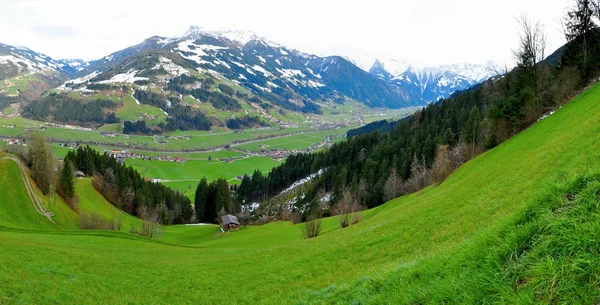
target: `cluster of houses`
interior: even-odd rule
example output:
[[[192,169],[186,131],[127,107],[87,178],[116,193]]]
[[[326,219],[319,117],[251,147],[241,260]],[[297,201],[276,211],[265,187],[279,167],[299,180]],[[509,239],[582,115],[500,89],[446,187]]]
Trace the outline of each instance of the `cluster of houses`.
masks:
[[[142,154],[133,153],[127,150],[118,150],[114,149],[112,150],[106,150],[103,152],[114,158],[120,163],[124,163],[127,158],[134,159],[141,159],[145,161],[150,161],[155,160],[172,162],[181,163],[186,163],[188,158],[175,156],[165,155],[153,156],[149,156]]]
[[[25,141],[24,139],[21,140],[16,138],[12,138],[10,139],[5,139],[8,145],[16,145],[23,144],[21,145],[26,146]]]
[[[79,144],[77,143],[65,143],[67,142],[59,144],[60,148],[61,147],[69,148],[74,150],[79,148]]]

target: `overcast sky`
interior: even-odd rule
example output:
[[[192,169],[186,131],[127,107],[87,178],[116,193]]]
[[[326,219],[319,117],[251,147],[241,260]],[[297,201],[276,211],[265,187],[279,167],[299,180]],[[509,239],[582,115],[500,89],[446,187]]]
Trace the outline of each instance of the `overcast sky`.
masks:
[[[349,1],[309,0],[294,1],[272,0],[167,1],[95,0],[84,1],[56,0],[52,1],[32,0],[0,0],[0,42],[27,47],[55,58],[73,58],[96,59],[140,42],[153,35],[168,36],[181,36],[191,24],[216,29],[222,28],[254,31],[258,34],[278,43],[306,52],[318,54],[335,52],[340,47],[372,53],[383,54],[428,65],[461,62],[484,63],[489,60],[503,62],[511,59],[511,50],[518,42],[516,17],[523,14],[544,23],[552,50],[565,43],[560,30],[560,19],[573,0],[507,0],[499,1],[477,0],[385,0]]]

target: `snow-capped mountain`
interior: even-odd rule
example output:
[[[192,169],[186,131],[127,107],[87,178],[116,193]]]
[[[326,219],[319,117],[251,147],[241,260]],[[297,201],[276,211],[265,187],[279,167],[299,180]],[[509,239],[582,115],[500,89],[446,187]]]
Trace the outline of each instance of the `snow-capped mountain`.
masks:
[[[482,82],[495,75],[495,70],[491,62],[486,65],[481,65],[469,63],[462,63],[432,67],[418,67],[408,66],[404,71],[399,73],[396,65],[392,64],[392,68],[389,70],[387,64],[377,59],[369,72],[383,80],[393,83],[408,91],[412,99],[419,99],[424,102],[435,102],[441,99],[448,97],[455,92],[466,89]]]
[[[44,91],[55,86],[65,80],[67,76],[60,62],[53,59],[43,54],[36,52],[24,47],[17,47],[0,43],[0,97],[7,97],[13,100],[31,100],[37,98]]]
[[[348,99],[356,100],[372,107],[398,108],[420,104],[419,99],[413,103],[404,89],[390,82],[381,79],[361,69],[339,56],[321,57],[292,50],[248,32],[232,31],[210,31],[192,26],[182,37],[170,38],[157,36],[151,37],[139,44],[114,53],[95,61],[90,62],[88,66],[77,73],[78,77],[93,74],[95,75],[75,87],[80,87],[88,83],[109,83],[122,82],[164,88],[169,80],[182,74],[194,75],[199,73],[243,87],[252,94],[248,98],[267,102],[283,108],[308,112],[315,111],[316,104],[323,102],[342,103]]]
[[[469,63],[461,63],[436,66],[429,66],[414,62],[409,59],[391,56],[387,54],[371,52],[366,52],[357,48],[344,45],[339,45],[325,54],[339,54],[362,69],[384,80],[399,86],[407,91],[412,100],[418,100],[424,103],[433,102],[446,97],[457,91],[465,89],[482,82],[495,75],[493,67],[495,66],[492,61],[484,65]]]

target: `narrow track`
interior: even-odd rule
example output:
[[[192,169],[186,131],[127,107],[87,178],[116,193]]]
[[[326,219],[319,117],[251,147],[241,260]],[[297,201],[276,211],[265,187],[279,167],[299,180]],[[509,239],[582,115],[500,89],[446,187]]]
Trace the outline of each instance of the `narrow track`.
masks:
[[[28,195],[36,210],[39,214],[47,218],[50,222],[55,223],[53,219],[54,213],[46,211],[43,206],[42,201],[38,196],[27,175],[26,169],[24,165],[17,158],[11,157],[4,157],[0,159],[1,160],[11,160],[15,162],[18,166],[21,174],[21,178],[26,188]]]

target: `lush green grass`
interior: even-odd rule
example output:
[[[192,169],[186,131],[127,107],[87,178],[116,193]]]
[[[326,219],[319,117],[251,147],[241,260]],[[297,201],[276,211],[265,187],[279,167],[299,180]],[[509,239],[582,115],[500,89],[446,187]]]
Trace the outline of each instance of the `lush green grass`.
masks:
[[[46,197],[37,190],[38,195],[43,201],[45,209],[55,213],[54,220],[57,225],[52,224],[51,222],[37,212],[28,196],[25,186],[22,181],[20,172],[16,162],[9,160],[0,160],[0,201],[0,227],[8,227],[24,229],[50,229],[58,227],[65,228],[78,228],[79,220],[78,215],[74,212],[57,196],[52,201],[52,196]],[[29,181],[34,185],[33,179]]]
[[[274,149],[297,150],[301,150],[306,149],[320,142],[323,142],[328,135],[344,135],[350,128],[342,128],[331,131],[313,132],[294,135],[291,136],[255,142],[236,146],[237,149],[255,151],[260,151],[264,149]]]
[[[270,136],[284,135],[297,132],[308,131],[314,131],[314,129],[304,127],[294,128],[287,128],[283,130],[270,129],[252,129],[246,130],[242,133],[235,133],[232,131],[215,130],[213,135],[206,131],[177,131],[167,134],[167,136],[190,136],[190,139],[160,138],[170,142],[167,144],[160,144],[155,141],[154,137],[150,136],[134,135],[128,136],[122,135],[118,135],[114,137],[102,137],[100,131],[117,131],[120,127],[116,125],[111,125],[100,129],[91,131],[49,127],[43,132],[46,138],[50,138],[59,141],[77,141],[94,142],[98,145],[131,145],[140,146],[148,150],[182,150],[209,149],[228,144],[237,141],[254,140]],[[25,128],[30,127],[35,127],[39,129],[44,123],[32,121],[19,117],[6,119],[0,117],[0,136],[7,137],[22,137],[26,136]],[[1,126],[7,124],[16,124],[17,128],[5,128]]]
[[[122,101],[122,106],[117,111],[117,117],[124,121],[132,121],[137,120],[145,114],[155,116],[155,119],[151,120],[147,120],[146,123],[150,125],[155,125],[165,120],[166,119],[166,115],[161,109],[147,105],[143,104],[138,105],[135,100],[131,95],[131,91],[127,95],[123,96]]]
[[[224,234],[211,227],[178,226],[165,228],[164,244],[131,239],[129,234],[71,233],[0,232],[0,283],[0,299],[13,303],[206,303],[270,304],[292,303],[441,303],[531,303],[537,299],[551,303],[551,298],[570,297],[569,303],[587,303],[585,298],[597,298],[597,261],[598,203],[596,197],[599,183],[591,183],[573,194],[577,198],[581,193],[581,206],[568,204],[557,216],[558,201],[547,202],[543,199],[563,193],[565,189],[552,187],[558,182],[567,182],[597,166],[600,156],[600,102],[600,87],[596,86],[555,113],[512,139],[462,166],[441,185],[391,201],[380,207],[364,212],[363,222],[345,229],[337,229],[335,217],[324,220],[324,232],[317,238],[306,240],[301,237],[300,226],[281,222]],[[535,214],[523,212],[526,207],[536,206],[536,201],[552,211]],[[507,257],[516,261],[505,266],[494,262],[506,262]],[[582,299],[576,299],[578,293],[584,293]],[[528,227],[522,231],[515,224]],[[460,256],[463,250],[471,255]]]
[[[14,113],[16,109],[14,106],[7,106],[6,108],[2,109],[2,112],[6,115],[10,115]]]
[[[280,163],[267,157],[251,157],[237,160],[231,163],[220,161],[214,158],[210,161],[206,160],[190,160],[186,163],[178,163],[163,161],[146,161],[139,159],[127,159],[126,164],[134,167],[142,176],[153,179],[157,178],[170,181],[164,184],[177,190],[181,191],[193,200],[195,188],[200,180],[205,176],[210,182],[219,178],[224,178],[233,183],[235,178],[247,173],[251,174],[256,169],[266,172]]]
[[[4,94],[9,95],[14,95],[20,92],[23,92],[27,90],[35,83],[41,83],[42,81],[34,74],[25,74],[19,76],[7,79],[0,81],[0,92],[4,90]]]
[[[89,178],[75,179],[75,187],[76,193],[79,198],[79,213],[89,215],[95,214],[100,217],[108,221],[116,222],[121,216],[122,226],[121,230],[128,233],[133,225],[139,229],[141,226],[141,221],[140,219],[123,212],[110,203],[100,194],[95,190]]]
[[[174,157],[176,156],[181,157],[185,157],[189,159],[197,159],[208,160],[208,157],[217,159],[220,158],[238,157],[242,155],[241,153],[234,151],[226,149],[221,150],[208,152],[186,153],[165,153],[149,151],[143,151],[133,150],[132,152],[139,154],[144,154],[148,156],[160,156],[169,155]]]
[[[484,233],[453,251],[440,255],[425,257],[415,265],[401,264],[395,271],[382,276],[363,277],[354,283],[340,286],[333,285],[323,289],[307,291],[300,295],[301,303],[382,304],[460,304],[595,304],[600,298],[600,277],[600,262],[597,258],[600,248],[600,195],[600,173],[579,177],[548,186],[539,200],[528,204],[523,211],[503,222],[500,230]]]

